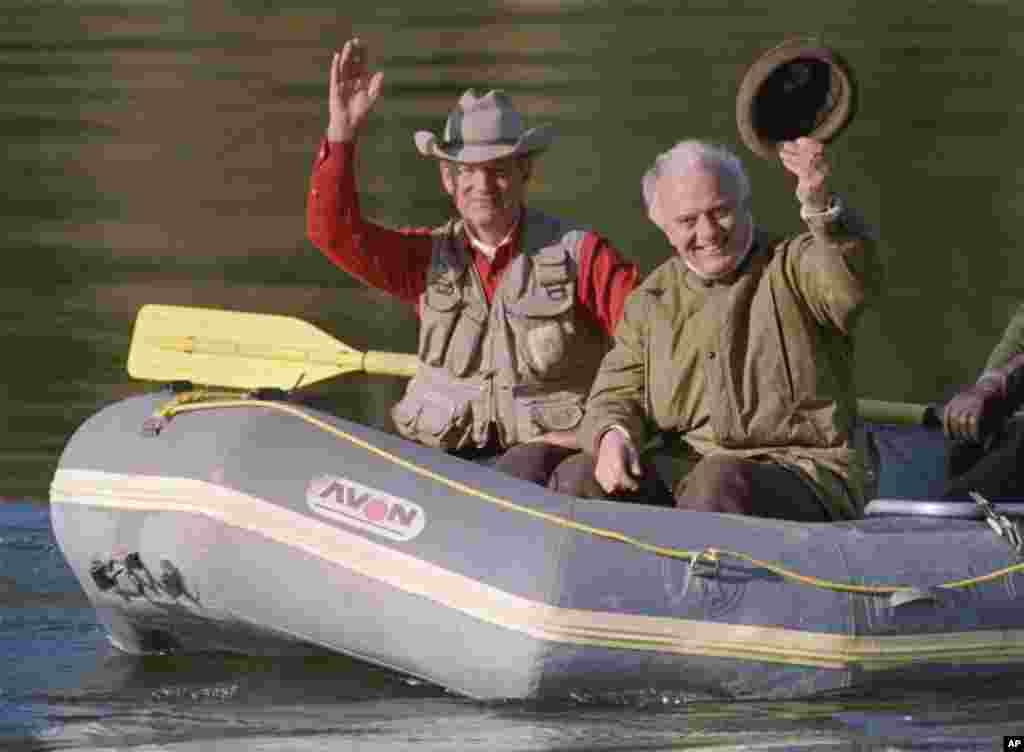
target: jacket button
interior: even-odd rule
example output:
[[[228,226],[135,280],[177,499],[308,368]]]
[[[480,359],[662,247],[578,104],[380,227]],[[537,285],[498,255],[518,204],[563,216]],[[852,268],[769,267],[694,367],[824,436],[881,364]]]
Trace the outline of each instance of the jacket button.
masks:
[[[708,359],[711,360],[715,359],[716,355],[717,354],[713,351],[709,351],[707,354]]]

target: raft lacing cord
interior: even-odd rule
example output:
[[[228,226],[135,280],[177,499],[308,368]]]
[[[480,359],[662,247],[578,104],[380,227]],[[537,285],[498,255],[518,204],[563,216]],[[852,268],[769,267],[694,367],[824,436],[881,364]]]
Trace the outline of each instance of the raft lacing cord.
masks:
[[[483,499],[498,506],[550,522],[570,529],[630,545],[659,556],[690,561],[692,566],[702,563],[717,567],[722,558],[730,558],[746,562],[789,580],[833,591],[871,595],[890,595],[902,592],[919,592],[920,587],[903,585],[883,586],[861,585],[831,581],[803,574],[740,552],[711,547],[698,551],[684,550],[651,544],[617,531],[596,527],[510,502],[454,480],[394,455],[290,405],[246,397],[244,393],[196,391],[180,394],[154,414],[167,421],[176,414],[207,409],[260,406],[287,413],[422,476],[446,485],[457,491]],[[1023,562],[979,576],[940,584],[933,588],[956,589],[970,587],[1001,578],[1017,572],[1024,572]]]

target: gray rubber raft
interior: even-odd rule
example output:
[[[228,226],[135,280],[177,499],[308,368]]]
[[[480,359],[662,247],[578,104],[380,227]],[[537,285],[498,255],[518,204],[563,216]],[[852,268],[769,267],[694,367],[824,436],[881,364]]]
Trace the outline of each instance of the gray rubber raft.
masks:
[[[565,497],[370,428],[286,401],[237,400],[174,404],[168,390],[114,403],[87,420],[68,442],[52,482],[51,513],[56,538],[116,646],[129,653],[227,651],[266,656],[335,651],[481,699],[575,697],[637,691],[699,693],[735,697],[793,697],[911,680],[941,683],[1021,672],[1024,667],[1024,569],[1012,544],[971,504],[942,504],[934,500],[942,477],[942,435],[922,428],[866,426],[866,435],[880,458],[873,514],[857,522],[814,525]]]

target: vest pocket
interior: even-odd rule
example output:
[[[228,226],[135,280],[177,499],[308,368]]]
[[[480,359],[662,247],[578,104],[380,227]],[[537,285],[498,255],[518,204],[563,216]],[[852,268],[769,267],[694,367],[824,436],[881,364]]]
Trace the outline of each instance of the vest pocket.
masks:
[[[398,431],[402,436],[428,446],[449,450],[461,448],[470,443],[473,431],[473,399],[480,397],[480,389],[473,387],[449,384],[441,388],[415,379],[409,385],[406,395],[392,410],[392,417]]]
[[[540,288],[533,294],[508,307],[517,340],[517,350],[522,364],[520,371],[539,380],[559,380],[580,365],[571,361],[579,357],[580,337],[574,311],[575,299],[571,290],[560,289],[562,294],[558,295],[550,288]]]
[[[437,367],[443,364],[445,355],[460,312],[462,302],[460,294],[454,286],[446,287],[431,283],[427,288],[423,298],[420,338],[419,359],[430,366]]]
[[[548,394],[512,394],[515,405],[518,439],[521,442],[551,431],[568,431],[577,428],[581,422],[584,414],[583,405],[583,395],[576,392],[560,391]]]
[[[448,353],[445,359],[449,370],[453,375],[461,377],[466,376],[476,369],[482,358],[482,342],[486,328],[488,313],[486,309],[470,304],[460,307],[460,314],[454,324],[448,347]]]
[[[464,376],[477,366],[481,358],[480,347],[485,330],[488,313],[486,309],[476,304],[466,302],[455,286],[430,285],[423,298],[419,355],[420,360],[432,367],[446,367],[454,376]]]

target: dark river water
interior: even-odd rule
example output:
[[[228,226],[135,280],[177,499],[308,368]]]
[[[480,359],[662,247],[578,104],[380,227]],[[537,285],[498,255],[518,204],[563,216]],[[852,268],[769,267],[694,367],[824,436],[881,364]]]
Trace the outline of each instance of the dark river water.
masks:
[[[442,4],[405,1],[272,3],[259,0],[85,0],[76,3],[8,0],[0,2],[0,119],[5,271],[0,278],[0,323],[6,375],[0,386],[0,496],[15,503],[0,504],[0,747],[163,750],[252,749],[612,750],[655,749],[1001,749],[1002,734],[1024,733],[1024,693],[1014,688],[972,686],[803,703],[675,705],[664,697],[622,707],[481,706],[344,661],[299,664],[222,658],[138,661],[112,654],[49,532],[45,503],[55,463],[70,432],[102,404],[147,388],[124,371],[133,318],[143,303],[202,305],[301,317],[360,349],[412,350],[417,326],[411,310],[363,287],[326,262],[304,237],[304,206],[310,167],[326,122],[327,69],[333,49],[354,33],[366,40],[386,83],[359,147],[364,211],[387,225],[439,225],[450,209],[433,164],[416,155],[412,132],[440,128],[453,101],[469,85],[507,89],[531,122],[554,123],[559,137],[529,187],[531,205],[592,224],[648,272],[671,250],[643,212],[638,180],[655,155],[686,136],[709,137],[737,147],[751,170],[756,218],[768,228],[786,232],[800,227],[791,182],[778,163],[755,157],[741,145],[735,123],[735,96],[742,73],[760,52],[795,34],[817,33],[850,60],[860,85],[859,114],[833,146],[834,187],[880,227],[888,278],[886,298],[862,320],[858,341],[858,383],[863,397],[920,402],[939,401],[973,378],[1024,294],[1024,255],[1017,246],[1024,224],[1020,129],[1021,9],[1012,0],[650,1],[459,0]],[[397,378],[364,375],[328,381],[317,388],[343,415],[380,426],[403,385]]]

